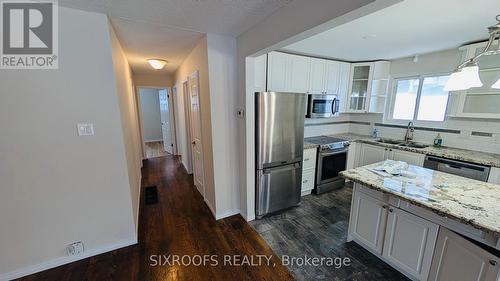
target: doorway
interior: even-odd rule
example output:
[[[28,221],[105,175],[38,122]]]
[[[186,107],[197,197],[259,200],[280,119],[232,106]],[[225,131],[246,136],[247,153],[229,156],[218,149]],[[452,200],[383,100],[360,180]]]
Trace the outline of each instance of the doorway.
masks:
[[[162,88],[138,87],[139,115],[144,146],[144,158],[152,158],[164,156],[174,153],[174,146],[175,132],[174,123],[171,117],[172,100],[169,88]]]

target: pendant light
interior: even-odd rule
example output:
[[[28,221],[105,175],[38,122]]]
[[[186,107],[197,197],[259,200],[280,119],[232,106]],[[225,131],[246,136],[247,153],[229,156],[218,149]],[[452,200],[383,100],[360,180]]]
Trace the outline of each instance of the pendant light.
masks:
[[[496,16],[497,24],[488,28],[490,36],[487,44],[484,51],[467,61],[459,65],[455,71],[451,75],[444,88],[445,91],[454,91],[465,90],[469,89],[473,87],[479,87],[483,86],[479,76],[479,67],[477,63],[478,58],[484,55],[495,55],[500,54],[500,43],[496,49],[492,47],[494,43],[497,39],[500,39],[500,15]],[[496,83],[492,85],[492,88],[500,89],[500,78]]]

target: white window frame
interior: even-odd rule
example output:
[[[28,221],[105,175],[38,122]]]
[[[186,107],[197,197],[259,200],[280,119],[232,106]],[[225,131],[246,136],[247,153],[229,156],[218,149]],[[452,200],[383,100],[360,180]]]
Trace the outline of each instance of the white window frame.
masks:
[[[386,123],[400,125],[406,125],[410,122],[413,122],[415,126],[432,127],[444,127],[448,119],[448,112],[450,105],[450,101],[452,97],[452,93],[450,91],[448,94],[448,99],[447,106],[445,110],[445,115],[443,121],[429,121],[417,120],[418,112],[420,105],[421,93],[423,85],[423,81],[425,78],[432,77],[446,76],[452,73],[434,73],[432,74],[406,76],[396,77],[391,80],[391,92],[388,106],[389,110],[385,113],[384,122]],[[419,79],[419,84],[418,88],[415,108],[413,116],[413,119],[409,120],[399,119],[394,119],[393,116],[394,112],[395,102],[397,87],[397,81],[402,80],[409,80],[412,79]]]

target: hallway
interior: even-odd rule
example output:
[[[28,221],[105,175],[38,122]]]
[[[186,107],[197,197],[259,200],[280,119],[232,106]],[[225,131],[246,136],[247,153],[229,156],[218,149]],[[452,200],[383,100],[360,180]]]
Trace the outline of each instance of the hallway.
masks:
[[[185,172],[178,157],[167,156],[145,160],[142,172],[142,189],[144,198],[144,187],[157,186],[159,203],[145,206],[143,197],[141,201],[139,235],[139,244],[82,260],[32,275],[18,280],[178,280],[294,280],[289,271],[283,266],[266,243],[248,223],[239,215],[221,220],[216,222],[200,195],[192,184],[192,177]],[[270,266],[266,264],[259,266],[223,266],[221,261],[218,266],[170,265],[149,266],[152,262],[151,255],[217,255],[222,262],[222,255],[272,255]]]

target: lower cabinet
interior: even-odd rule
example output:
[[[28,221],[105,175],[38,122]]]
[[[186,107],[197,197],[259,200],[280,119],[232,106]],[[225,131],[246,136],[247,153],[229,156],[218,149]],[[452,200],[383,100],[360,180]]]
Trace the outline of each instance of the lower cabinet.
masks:
[[[394,149],[393,149],[391,154],[390,155],[389,159],[399,161],[403,161],[411,165],[419,166],[423,166],[425,158],[425,155],[423,154],[416,153],[405,151]]]
[[[500,185],[500,168],[494,167],[492,167],[490,171],[489,177],[487,182],[495,184]]]
[[[354,240],[355,241],[409,277],[415,280],[427,280],[430,271],[432,258],[439,228],[438,225],[397,208],[390,206],[382,194],[382,201],[355,188],[352,201],[349,226],[348,241]]]
[[[436,246],[430,274],[428,281],[455,281],[459,280],[468,281],[496,281],[500,280],[500,274],[499,270],[500,264],[500,259],[457,234],[445,228],[441,228]]]
[[[408,164],[418,166],[423,166],[425,155],[423,154],[411,152],[395,149],[369,144],[362,143],[358,143],[359,147],[355,148],[358,155],[356,155],[355,167],[363,166],[383,161],[388,159],[407,162]],[[351,147],[350,150],[351,153]]]
[[[316,172],[315,167],[316,169],[316,160],[317,148],[310,148],[304,150],[303,159],[302,173],[302,177],[301,194],[302,196],[310,194],[314,188],[315,178]]]
[[[385,203],[366,194],[361,192],[355,192],[353,195],[350,217],[349,230],[350,241],[353,239],[363,244],[373,252],[378,254],[382,253],[384,237],[386,226],[388,208]]]
[[[439,228],[438,225],[397,208],[389,207],[389,211],[382,255],[392,266],[414,277],[419,280],[427,280],[430,271],[432,258]]]

